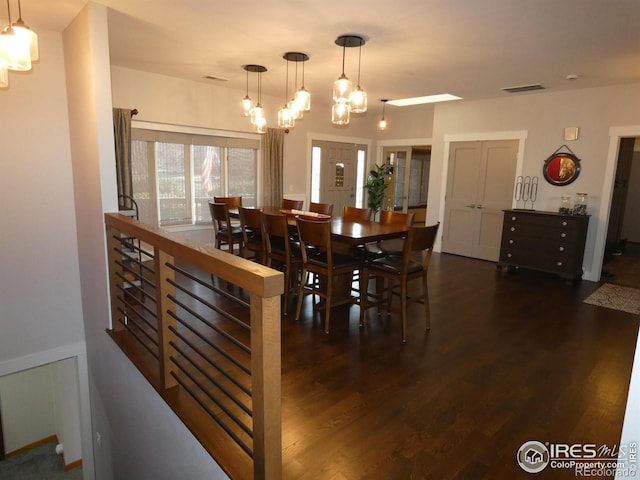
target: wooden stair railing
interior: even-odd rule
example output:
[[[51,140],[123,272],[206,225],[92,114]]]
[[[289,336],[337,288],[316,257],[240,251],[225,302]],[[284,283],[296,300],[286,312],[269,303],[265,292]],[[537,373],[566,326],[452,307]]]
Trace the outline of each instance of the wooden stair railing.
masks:
[[[108,333],[231,478],[280,479],[282,472],[281,423],[281,297],[284,287],[283,273],[205,245],[181,239],[162,230],[117,213],[106,213],[105,220],[108,253],[112,323]]]

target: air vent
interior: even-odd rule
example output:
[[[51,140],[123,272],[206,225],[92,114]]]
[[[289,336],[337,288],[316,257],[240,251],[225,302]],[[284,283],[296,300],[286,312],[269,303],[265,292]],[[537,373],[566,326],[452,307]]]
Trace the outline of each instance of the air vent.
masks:
[[[545,89],[545,87],[540,84],[529,84],[531,85],[526,85],[511,87],[502,88],[502,90],[511,93],[518,93],[530,91],[539,90]]]
[[[228,80],[227,78],[211,75],[206,75],[205,78],[210,80],[223,82],[227,82]]]

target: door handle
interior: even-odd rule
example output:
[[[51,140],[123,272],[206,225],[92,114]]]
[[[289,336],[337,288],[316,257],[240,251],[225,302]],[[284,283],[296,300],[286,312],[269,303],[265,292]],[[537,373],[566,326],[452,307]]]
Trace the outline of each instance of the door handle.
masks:
[[[478,206],[477,204],[475,208],[482,209],[486,208],[485,207],[484,205],[479,204]]]
[[[468,204],[464,206],[467,206],[465,207],[473,208],[477,208],[477,205],[475,204]]]

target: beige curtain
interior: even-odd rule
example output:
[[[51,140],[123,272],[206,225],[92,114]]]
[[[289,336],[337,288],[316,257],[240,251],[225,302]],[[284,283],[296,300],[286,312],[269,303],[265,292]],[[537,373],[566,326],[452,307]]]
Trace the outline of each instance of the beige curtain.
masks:
[[[119,203],[126,208],[133,208],[128,199],[133,198],[131,158],[131,124],[132,110],[114,108],[113,111],[114,136],[115,140],[115,155],[117,175],[117,188],[119,199]]]
[[[276,128],[268,128],[264,136],[261,148],[263,163],[262,199],[261,206],[280,206],[282,201],[283,193],[283,157],[284,131]]]

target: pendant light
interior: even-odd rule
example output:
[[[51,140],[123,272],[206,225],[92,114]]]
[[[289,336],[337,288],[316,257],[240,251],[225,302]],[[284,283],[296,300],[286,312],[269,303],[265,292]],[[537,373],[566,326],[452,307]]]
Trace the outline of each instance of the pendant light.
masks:
[[[255,126],[258,133],[266,133],[266,119],[263,107],[261,105],[261,86],[262,82],[261,75],[268,70],[263,65],[250,65],[252,64],[243,66],[246,70],[250,72],[258,73],[258,95],[256,104],[250,111],[250,123]]]
[[[345,57],[347,44],[355,37],[348,35],[342,35],[335,40],[336,44],[343,47],[342,62],[342,72],[339,78],[334,82],[333,89],[333,100],[335,103],[340,102],[349,102],[352,88],[352,83],[345,74]]]
[[[19,15],[17,21],[12,26],[15,33],[25,42],[29,45],[31,61],[34,62],[39,59],[39,50],[37,34],[26,25],[21,16],[21,0],[18,0],[18,11]]]
[[[352,83],[344,73],[346,49],[348,47],[361,47],[365,44],[366,40],[362,35],[346,34],[338,37],[335,41],[336,44],[343,47],[342,64],[342,72],[340,77],[334,82],[333,91],[332,123],[336,125],[348,125],[350,120],[350,115],[354,106],[352,102]],[[362,112],[366,111],[366,94],[358,84],[357,95],[358,100],[357,104],[358,110],[353,111]],[[362,101],[364,101],[364,110],[362,110]]]
[[[0,57],[8,70],[21,71],[27,71],[31,69],[31,55],[29,43],[21,36],[16,32],[11,23],[11,16],[9,0],[7,0],[7,6],[9,21],[9,25],[3,28],[0,34]]]
[[[382,113],[382,117],[378,125],[379,130],[385,130],[387,126],[387,123],[385,117],[385,107],[388,100],[386,99],[382,99],[381,101],[383,106]]]
[[[295,115],[293,111],[290,107],[288,101],[288,91],[289,69],[289,61],[287,58],[287,53],[282,57],[287,61],[286,66],[285,95],[285,102],[283,107],[279,110],[278,115],[278,127],[283,129],[287,129],[295,127]]]
[[[243,67],[246,72],[246,94],[242,101],[242,111],[241,113],[243,117],[249,117],[251,111],[252,105],[252,101],[249,95],[248,89],[249,79],[249,65],[244,65]]]
[[[349,102],[335,102],[332,107],[332,123],[335,125],[348,125],[350,121],[350,114],[351,108]]]
[[[305,77],[305,62],[309,60],[309,56],[303,53],[299,53],[298,61],[302,62],[302,79],[301,88],[295,92],[295,101],[297,108],[303,111],[310,111],[311,107],[311,94],[306,90],[304,85]]]
[[[359,47],[358,74],[357,87],[352,91],[350,96],[351,110],[352,113],[363,113],[367,111],[367,93],[361,88],[360,83],[361,55],[363,45],[364,41],[361,37]]]

